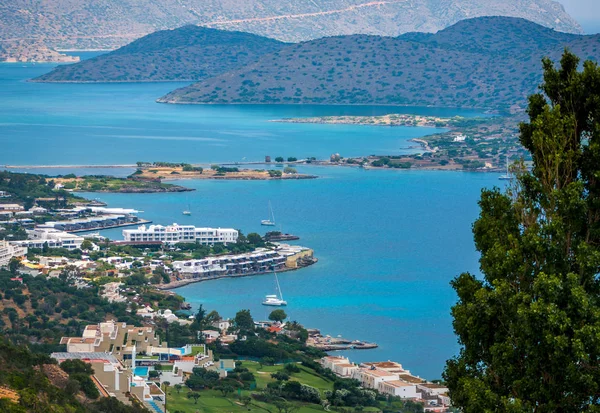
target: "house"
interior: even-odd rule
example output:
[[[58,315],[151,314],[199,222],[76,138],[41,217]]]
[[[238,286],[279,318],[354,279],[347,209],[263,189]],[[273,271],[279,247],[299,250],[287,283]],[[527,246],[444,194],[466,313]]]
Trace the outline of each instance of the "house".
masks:
[[[204,330],[200,332],[199,331],[199,335],[204,338],[205,342],[208,344],[215,342],[220,336],[220,332],[213,330]]]
[[[386,371],[370,368],[361,368],[363,367],[355,369],[352,373],[352,377],[360,382],[361,386],[369,389],[373,389],[378,390],[380,382],[388,381],[399,380],[399,376],[396,374],[390,373]]]
[[[8,212],[12,212],[23,211],[24,209],[25,208],[21,205],[17,204],[1,204],[0,202],[0,211]]]
[[[229,320],[221,319],[216,321],[215,321],[212,323],[211,324],[212,327],[217,328],[221,331],[227,331],[231,325],[231,323]]]
[[[155,312],[153,308],[147,305],[147,306],[137,309],[136,314],[145,318],[148,318],[153,319],[155,316]]]
[[[120,294],[119,287],[123,284],[120,282],[112,282],[104,285],[104,291],[101,295],[110,302],[122,302],[126,301],[126,298]]]
[[[399,380],[392,380],[390,381],[384,381],[379,383],[378,388],[379,392],[393,396],[400,397],[404,399],[416,399],[420,398],[420,393],[417,392],[417,385],[409,383]]]

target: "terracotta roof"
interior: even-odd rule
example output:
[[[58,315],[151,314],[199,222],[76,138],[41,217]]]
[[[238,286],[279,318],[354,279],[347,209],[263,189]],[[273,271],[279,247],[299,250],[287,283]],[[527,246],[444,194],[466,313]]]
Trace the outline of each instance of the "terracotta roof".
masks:
[[[417,377],[407,374],[400,374],[399,377],[403,380],[410,383],[415,383],[422,384],[423,382],[423,380]]]
[[[389,385],[395,387],[411,387],[415,385],[416,384],[412,384],[399,380],[394,380],[392,381],[388,381],[384,382],[385,385]]]
[[[363,374],[372,375],[372,376],[381,377],[385,377],[394,376],[393,374],[386,371],[378,370],[363,370]]]

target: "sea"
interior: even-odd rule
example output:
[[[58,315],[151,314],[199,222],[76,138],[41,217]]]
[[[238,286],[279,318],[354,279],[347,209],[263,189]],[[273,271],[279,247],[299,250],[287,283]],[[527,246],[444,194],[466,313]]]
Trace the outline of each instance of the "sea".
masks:
[[[278,229],[301,237],[294,243],[314,249],[318,263],[310,267],[280,274],[279,279],[289,318],[333,337],[339,336],[378,343],[378,349],[340,352],[355,362],[395,360],[418,376],[430,379],[440,378],[446,361],[458,353],[459,347],[452,329],[451,307],[457,300],[449,282],[462,272],[479,273],[478,256],[473,243],[471,227],[478,214],[478,199],[482,188],[506,185],[491,173],[397,170],[364,170],[355,167],[299,166],[298,172],[317,175],[319,179],[288,181],[172,181],[196,191],[170,194],[82,194],[106,202],[112,207],[136,208],[141,217],[163,225],[174,223],[236,228],[245,233],[266,231],[259,221],[268,218],[270,201]],[[372,115],[392,113],[472,117],[485,115],[471,110],[418,107],[283,105],[169,105],[154,103],[157,98],[186,83],[41,84],[26,81],[53,69],[53,64],[0,64],[0,166],[20,166],[10,170],[57,175],[69,173],[129,175],[133,168],[94,168],[69,166],[114,165],[133,164],[138,161],[163,161],[201,163],[262,162],[266,156],[327,158],[336,152],[343,156],[416,153],[421,150],[411,139],[442,131],[432,128],[274,123],[281,118],[329,115]],[[276,292],[273,274],[202,282],[175,289],[196,309],[200,304],[229,318],[241,309],[250,309],[255,319],[265,319],[271,309],[260,305],[264,296]],[[122,239],[120,228],[102,232],[112,239]],[[59,168],[28,169],[31,165],[63,166]],[[191,216],[181,215],[190,204]],[[96,53],[79,53],[85,59]]]

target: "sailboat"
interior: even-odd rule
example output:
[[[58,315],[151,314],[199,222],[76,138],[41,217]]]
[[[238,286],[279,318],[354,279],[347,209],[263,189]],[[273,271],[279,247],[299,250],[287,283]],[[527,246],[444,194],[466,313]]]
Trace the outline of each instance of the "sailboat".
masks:
[[[274,216],[270,200],[269,203],[269,212],[270,214],[269,219],[261,220],[261,225],[266,226],[273,226],[277,225],[275,223]]]
[[[278,295],[277,294],[271,295],[266,295],[264,300],[263,300],[262,304],[268,306],[287,306],[287,302],[283,299],[278,279],[276,272],[274,271],[275,278],[277,287],[277,291]]]
[[[183,215],[187,215],[187,216],[191,215],[191,212],[189,203],[188,202],[188,207],[186,211],[185,209],[182,213]]]
[[[511,180],[512,178],[511,174],[510,176],[509,167],[508,157],[507,155],[506,168],[506,174],[501,175],[498,179],[503,180]]]

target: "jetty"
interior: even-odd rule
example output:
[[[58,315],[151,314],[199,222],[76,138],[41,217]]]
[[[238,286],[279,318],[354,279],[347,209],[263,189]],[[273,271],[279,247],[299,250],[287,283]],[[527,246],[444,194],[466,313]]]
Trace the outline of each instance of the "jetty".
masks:
[[[371,342],[347,339],[342,337],[332,337],[328,335],[323,336],[318,329],[308,329],[309,337],[306,344],[309,346],[317,348],[324,351],[356,350],[374,349],[378,347],[378,344]]]

